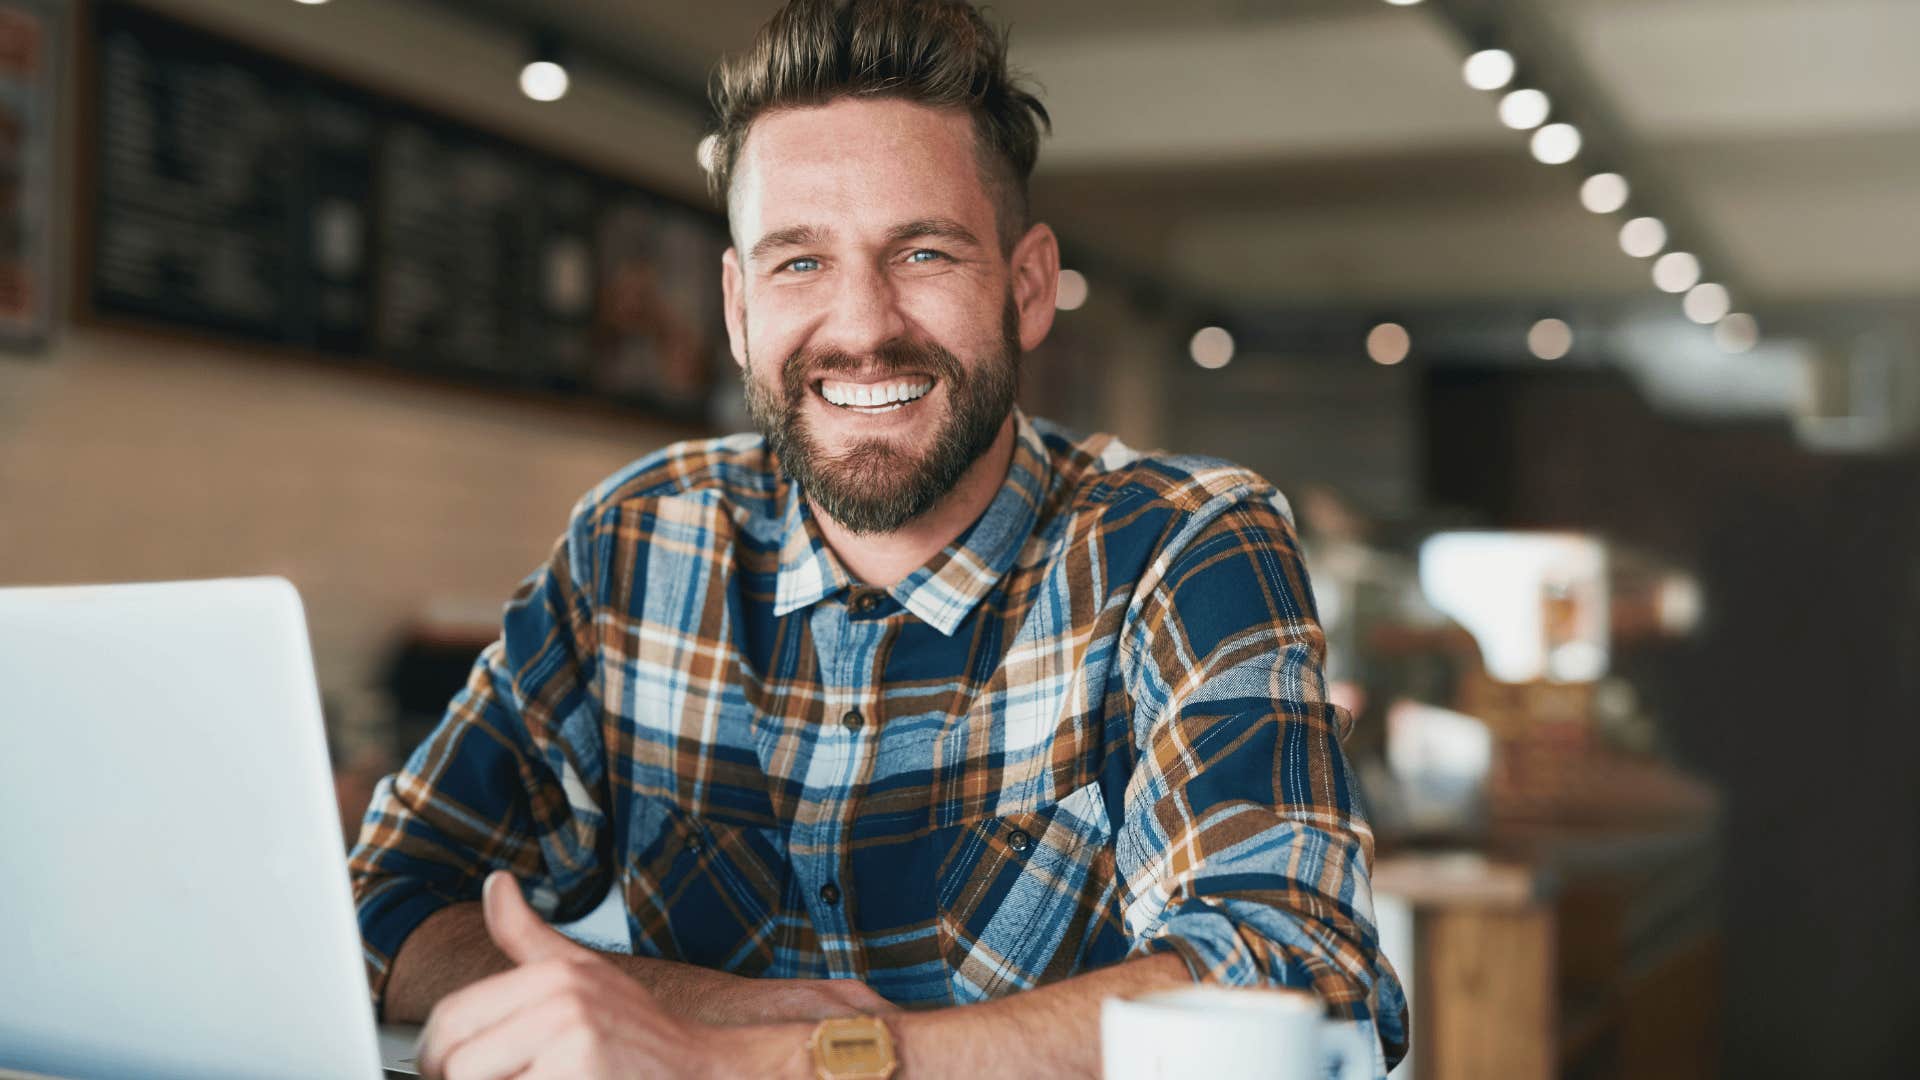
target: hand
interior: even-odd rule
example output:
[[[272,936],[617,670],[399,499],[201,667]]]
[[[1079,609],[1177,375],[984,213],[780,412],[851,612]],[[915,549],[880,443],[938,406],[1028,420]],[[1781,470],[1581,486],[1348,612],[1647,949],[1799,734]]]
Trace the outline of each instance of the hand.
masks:
[[[489,935],[517,967],[474,984],[440,1001],[422,1033],[419,1060],[424,1076],[454,1080],[494,1078],[762,1075],[793,1071],[799,1065],[806,1032],[763,1027],[750,1038],[712,1039],[709,1027],[667,1014],[647,991],[610,962],[549,928],[527,905],[511,876],[495,872],[485,881],[482,906]]]

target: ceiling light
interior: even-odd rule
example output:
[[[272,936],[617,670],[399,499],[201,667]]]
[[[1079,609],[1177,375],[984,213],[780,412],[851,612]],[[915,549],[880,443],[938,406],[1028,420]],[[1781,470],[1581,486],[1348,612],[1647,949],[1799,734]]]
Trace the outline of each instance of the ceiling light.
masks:
[[[1581,199],[1584,206],[1590,211],[1597,214],[1606,214],[1618,211],[1626,204],[1630,193],[1630,187],[1624,177],[1616,173],[1607,172],[1592,175],[1584,181],[1581,190]]]
[[[1701,269],[1698,259],[1690,253],[1675,251],[1661,256],[1654,264],[1653,275],[1656,286],[1667,293],[1686,293],[1699,281]]]
[[[1410,353],[1410,335],[1403,326],[1390,322],[1377,325],[1369,332],[1366,342],[1367,353],[1375,363],[1389,366],[1401,363]]]
[[[1423,1],[1421,0],[1386,0],[1387,3],[1393,6],[1413,6]]]
[[[1086,278],[1081,272],[1071,269],[1063,269],[1059,275],[1056,293],[1056,309],[1067,311],[1077,310],[1084,305],[1089,296],[1089,286]]]
[[[1463,66],[1463,78],[1471,88],[1484,91],[1498,90],[1508,85],[1515,75],[1516,67],[1513,55],[1504,49],[1491,48],[1478,51],[1468,56]]]
[[[1577,127],[1567,123],[1552,123],[1539,128],[1534,134],[1531,141],[1531,151],[1536,160],[1544,164],[1555,165],[1567,163],[1577,157],[1582,145],[1582,137]]]
[[[533,39],[528,62],[520,73],[519,84],[522,91],[528,98],[541,102],[557,101],[566,95],[571,84],[568,70],[563,66],[559,41],[556,35],[550,31],[541,31]]]
[[[311,6],[315,6],[329,2],[326,0],[296,0],[297,3]]]
[[[1716,283],[1703,283],[1695,286],[1687,292],[1683,302],[1683,309],[1689,319],[1701,325],[1714,325],[1729,314],[1731,307],[1730,294],[1724,286]]]
[[[1659,219],[1652,217],[1637,217],[1624,224],[1619,235],[1620,246],[1625,253],[1636,258],[1652,257],[1663,249],[1667,240],[1667,229]]]
[[[1714,328],[1714,340],[1723,351],[1734,354],[1746,353],[1756,347],[1759,341],[1759,330],[1754,316],[1743,313],[1733,313],[1724,317]]]
[[[1226,329],[1216,326],[1207,326],[1196,332],[1190,341],[1189,349],[1191,357],[1197,365],[1210,370],[1224,367],[1233,357],[1235,349],[1233,338]]]
[[[541,102],[552,102],[563,98],[571,85],[567,70],[556,62],[548,60],[537,60],[526,64],[519,77],[520,90],[530,99]]]
[[[1551,110],[1551,103],[1546,94],[1536,89],[1513,90],[1502,98],[1499,105],[1499,117],[1505,125],[1516,130],[1530,130],[1537,127],[1546,120]]]
[[[1547,318],[1536,322],[1529,331],[1527,338],[1528,346],[1533,355],[1542,360],[1557,360],[1567,355],[1571,350],[1573,343],[1573,334],[1569,324],[1557,318]]]

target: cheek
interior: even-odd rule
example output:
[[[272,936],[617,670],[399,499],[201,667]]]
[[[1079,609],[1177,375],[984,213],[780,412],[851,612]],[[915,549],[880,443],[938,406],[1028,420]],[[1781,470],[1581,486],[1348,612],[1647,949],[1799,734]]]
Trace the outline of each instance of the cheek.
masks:
[[[908,321],[920,337],[938,343],[964,360],[982,356],[999,349],[1002,336],[1003,306],[996,296],[991,302],[970,292],[960,296],[950,292],[930,289],[920,295],[902,294],[902,307]]]
[[[757,299],[746,308],[744,320],[746,337],[757,363],[761,358],[776,355],[783,359],[790,354],[804,333],[808,320],[807,312],[795,304],[791,298],[779,295]]]

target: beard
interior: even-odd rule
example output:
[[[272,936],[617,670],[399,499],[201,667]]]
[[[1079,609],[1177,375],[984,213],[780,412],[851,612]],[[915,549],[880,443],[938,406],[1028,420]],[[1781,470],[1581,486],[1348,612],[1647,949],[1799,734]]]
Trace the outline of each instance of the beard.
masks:
[[[952,353],[936,343],[899,340],[884,343],[868,358],[834,350],[795,350],[782,365],[778,391],[755,379],[749,350],[745,384],[747,405],[755,423],[784,470],[820,510],[856,534],[892,533],[933,508],[951,491],[972,464],[989,449],[1013,407],[1019,384],[1018,314],[1010,295],[1003,310],[1001,349],[968,372]],[[930,374],[946,392],[948,412],[921,452],[880,439],[862,441],[836,454],[819,448],[804,413],[816,377],[841,372],[876,372],[882,374]]]

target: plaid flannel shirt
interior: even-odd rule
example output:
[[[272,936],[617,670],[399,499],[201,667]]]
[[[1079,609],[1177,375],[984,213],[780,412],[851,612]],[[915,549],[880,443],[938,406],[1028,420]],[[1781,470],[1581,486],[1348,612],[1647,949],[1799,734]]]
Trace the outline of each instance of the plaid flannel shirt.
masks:
[[[375,794],[350,863],[375,1001],[400,944],[425,917],[450,902],[474,899],[488,870],[509,869],[548,918],[577,919],[618,888],[634,952],[765,977],[858,978],[905,1007],[959,1004],[1004,995],[1142,954],[1174,951],[1200,981],[1307,987],[1380,1039],[1382,1071],[1407,1045],[1405,999],[1378,947],[1368,880],[1372,841],[1339,740],[1348,719],[1324,697],[1321,636],[1285,500],[1256,474],[1215,460],[1138,454],[1111,437],[1076,438],[1016,413],[1017,443],[1007,481],[981,519],[933,561],[886,591],[857,583],[823,542],[805,502],[755,435],[679,444],[636,462],[584,497],[547,565],[529,576],[506,607],[502,637],[484,651],[439,728]]]

